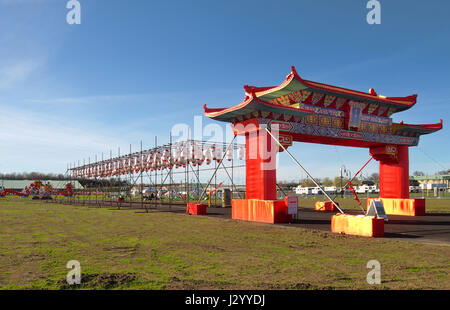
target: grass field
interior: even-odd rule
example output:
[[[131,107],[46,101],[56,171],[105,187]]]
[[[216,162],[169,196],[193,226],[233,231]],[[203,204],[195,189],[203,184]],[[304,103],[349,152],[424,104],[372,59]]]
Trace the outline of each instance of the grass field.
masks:
[[[62,205],[18,199],[14,200],[0,200],[0,289],[70,289],[65,280],[67,272],[66,263],[70,260],[79,260],[82,270],[82,289],[320,289],[450,289],[450,246],[381,239],[372,239],[339,235],[326,232],[280,226],[161,212],[141,213],[135,210],[111,210],[104,208]],[[382,284],[370,285],[366,283],[367,262],[373,259],[380,261]]]

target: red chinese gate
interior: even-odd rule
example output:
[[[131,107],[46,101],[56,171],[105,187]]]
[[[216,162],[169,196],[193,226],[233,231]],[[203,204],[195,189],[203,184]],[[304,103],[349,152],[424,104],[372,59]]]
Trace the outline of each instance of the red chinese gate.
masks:
[[[387,214],[418,215],[425,215],[425,201],[421,199],[409,199],[409,165],[408,148],[417,145],[421,135],[441,130],[443,123],[424,125],[415,125],[392,122],[391,114],[411,108],[416,102],[417,95],[402,97],[387,97],[379,95],[372,89],[367,93],[301,79],[293,66],[292,71],[280,86],[272,87],[263,87],[245,86],[245,99],[238,105],[230,108],[210,109],[204,106],[205,115],[216,120],[230,122],[236,135],[246,135],[246,199],[233,201],[233,218],[254,221],[275,223],[291,221],[285,201],[276,200],[276,168],[273,160],[279,148],[265,131],[265,128],[278,135],[278,140],[287,148],[293,141],[368,148],[371,155],[379,162],[380,186],[380,194]]]

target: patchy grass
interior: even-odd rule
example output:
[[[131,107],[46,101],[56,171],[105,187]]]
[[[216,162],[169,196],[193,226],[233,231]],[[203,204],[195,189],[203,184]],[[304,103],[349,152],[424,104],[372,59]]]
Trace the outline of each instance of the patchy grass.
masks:
[[[372,239],[339,235],[326,232],[280,226],[161,212],[138,213],[132,210],[111,210],[104,208],[60,205],[51,203],[20,200],[12,201],[2,200],[0,204],[0,288],[5,289],[229,289],[450,289],[450,246],[433,245],[383,239]],[[77,260],[81,263],[82,281],[81,286],[68,286],[65,280],[68,270],[65,264],[70,260]],[[382,285],[367,285],[367,261],[375,259],[381,263]]]

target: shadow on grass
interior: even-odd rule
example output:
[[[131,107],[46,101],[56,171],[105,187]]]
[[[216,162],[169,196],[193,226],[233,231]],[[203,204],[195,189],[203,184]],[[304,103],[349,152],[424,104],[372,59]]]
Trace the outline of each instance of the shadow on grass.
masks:
[[[441,225],[450,227],[450,221],[431,221],[411,220],[393,220],[389,219],[388,223],[387,221],[388,226],[389,224],[398,225],[416,225],[423,226],[421,225],[430,226],[441,226]]]
[[[313,219],[315,220],[307,219],[297,219],[293,220],[294,225],[295,224],[299,224],[318,225],[331,225],[331,220],[325,220]]]
[[[384,234],[384,238],[392,238],[409,239],[415,239],[420,238],[423,236],[411,235],[405,234],[393,233],[389,233],[385,232]]]
[[[450,213],[443,213],[435,212],[437,213],[433,212],[428,212],[426,213],[426,217],[440,216],[449,217],[450,217]]]
[[[120,287],[128,285],[138,279],[134,273],[102,273],[100,274],[83,274],[81,278],[81,283],[77,284],[71,285],[67,283],[66,279],[62,279],[57,281],[58,288],[64,290],[93,288],[98,289],[111,289]]]

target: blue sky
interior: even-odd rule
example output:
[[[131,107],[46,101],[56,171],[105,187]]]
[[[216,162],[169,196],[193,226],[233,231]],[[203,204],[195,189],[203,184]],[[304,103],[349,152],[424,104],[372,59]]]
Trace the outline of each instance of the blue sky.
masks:
[[[203,114],[202,106],[225,107],[236,105],[243,99],[243,85],[271,86],[281,84],[293,64],[303,78],[363,91],[373,88],[380,94],[388,96],[403,96],[419,93],[418,103],[411,110],[393,115],[393,120],[411,123],[434,123],[444,118],[444,129],[437,133],[422,137],[418,147],[410,149],[410,172],[418,170],[430,173],[450,168],[450,148],[446,123],[449,119],[450,25],[448,1],[381,1],[381,25],[367,25],[366,0],[316,1],[169,1],[81,0],[81,25],[66,24],[66,0],[0,0],[0,172],[38,171],[59,173],[65,171],[67,163],[105,153],[118,148],[138,150],[141,138],[146,148],[152,146],[156,134],[163,143],[168,142],[169,132],[173,125],[181,123],[193,124],[194,116]],[[368,158],[368,150],[298,143],[289,150],[317,177],[337,175],[341,164],[355,172]],[[278,178],[286,180],[299,179],[305,176],[282,153]],[[372,162],[364,173],[377,172],[377,164]],[[211,124],[210,120],[203,118],[203,124]],[[224,129],[229,125],[219,123]]]

